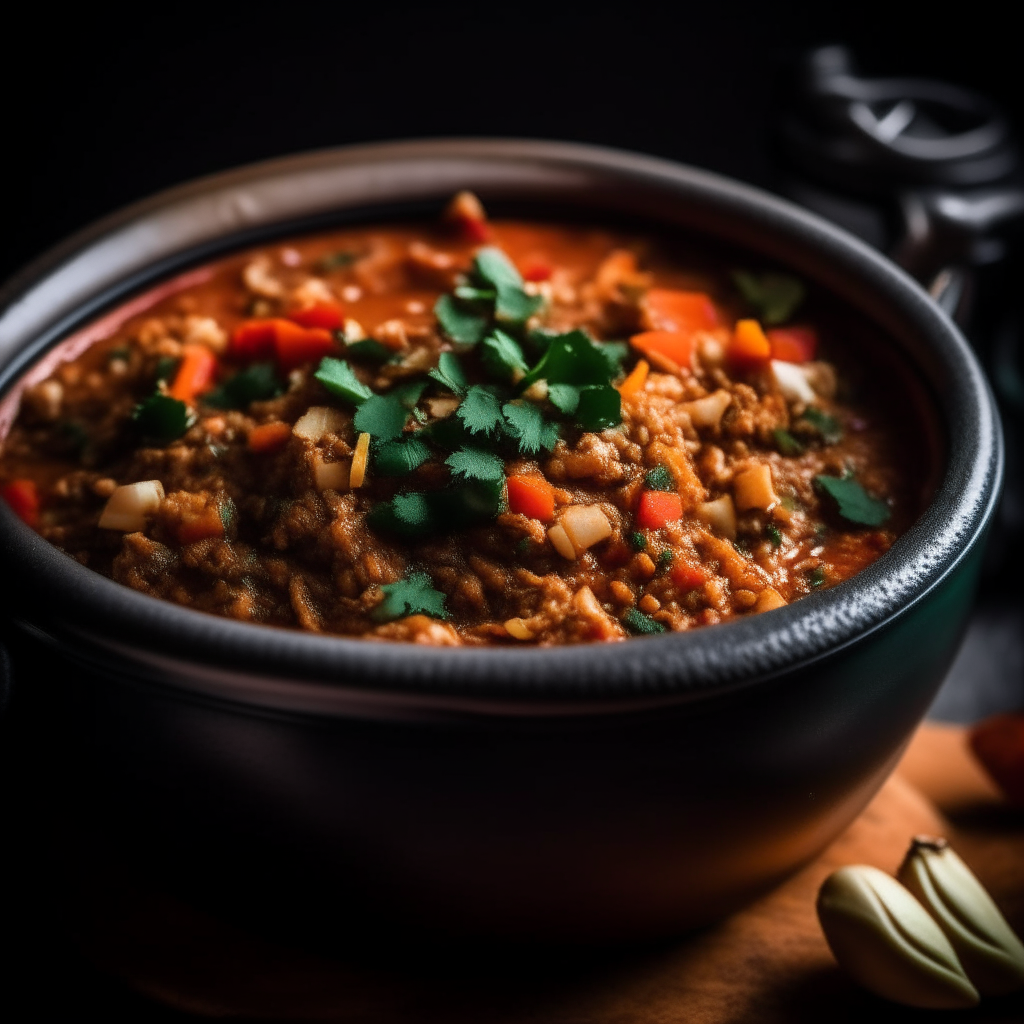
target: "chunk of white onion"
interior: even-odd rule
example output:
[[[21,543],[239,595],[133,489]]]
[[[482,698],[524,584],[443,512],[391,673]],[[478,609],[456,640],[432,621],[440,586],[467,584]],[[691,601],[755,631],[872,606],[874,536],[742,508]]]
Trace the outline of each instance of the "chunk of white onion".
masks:
[[[715,500],[702,503],[697,506],[695,510],[696,517],[726,539],[735,540],[737,524],[735,509],[732,497],[727,494]]]
[[[158,480],[149,480],[117,487],[108,500],[98,523],[100,528],[129,532],[136,532],[145,529],[149,517],[158,510],[165,493],[162,483]]]
[[[329,490],[344,491],[349,487],[350,474],[348,462],[323,462],[318,459],[314,465],[314,474],[316,486],[320,490]]]
[[[699,427],[706,427],[717,426],[723,414],[732,401],[732,395],[726,390],[720,389],[699,399],[681,404],[681,408],[687,412],[694,426]]]
[[[561,516],[560,524],[573,547],[577,556],[590,547],[611,535],[613,527],[599,505],[589,506],[568,506]]]
[[[556,551],[568,560],[575,560],[576,556],[576,551],[565,530],[561,524],[557,523],[549,528],[547,532],[549,538]]]
[[[817,396],[809,381],[805,369],[800,365],[779,360],[772,360],[770,365],[777,386],[787,401],[808,404],[814,402]]]
[[[343,429],[345,422],[345,417],[339,410],[329,407],[318,407],[314,406],[309,408],[295,424],[292,431],[295,436],[316,443],[329,433],[338,433]]]

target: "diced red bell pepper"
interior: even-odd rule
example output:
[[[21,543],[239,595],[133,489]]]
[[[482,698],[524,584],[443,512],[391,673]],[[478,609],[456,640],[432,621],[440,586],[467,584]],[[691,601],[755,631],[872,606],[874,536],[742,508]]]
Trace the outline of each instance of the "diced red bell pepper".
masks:
[[[336,330],[342,328],[344,321],[344,309],[336,303],[325,301],[294,310],[288,314],[289,319],[303,327],[330,330]]]
[[[772,357],[771,345],[758,321],[751,319],[737,321],[726,355],[730,363],[742,370],[749,370],[764,367]]]
[[[540,477],[532,476],[512,476],[507,481],[507,489],[508,503],[510,511],[543,521],[550,521],[554,516],[554,489],[547,481]]]
[[[709,572],[702,566],[682,561],[674,561],[668,574],[674,584],[683,590],[691,590],[701,586],[709,579]]]
[[[814,359],[818,343],[817,333],[814,328],[801,326],[782,327],[766,331],[771,350],[771,358],[792,363],[804,363]]]
[[[291,435],[293,429],[285,422],[273,422],[253,427],[249,432],[247,438],[247,444],[250,451],[261,453],[277,450],[287,442]]]
[[[521,273],[524,280],[532,282],[542,282],[550,279],[553,272],[553,268],[549,262],[539,258],[533,258],[526,261],[521,268]]]
[[[172,398],[193,405],[197,396],[213,388],[218,367],[217,359],[210,349],[203,345],[195,344],[185,344],[182,349],[182,358],[168,392]]]
[[[479,199],[472,192],[462,191],[455,195],[447,207],[444,217],[467,240],[474,243],[482,243],[490,237],[490,232],[486,219],[486,213]]]
[[[687,333],[664,331],[649,331],[632,336],[629,342],[637,349],[649,357],[661,355],[680,368],[690,368],[694,347],[692,335]]]
[[[718,315],[712,299],[705,293],[666,289],[652,288],[646,294],[643,301],[648,320],[653,330],[687,333],[714,328],[718,325]]]
[[[662,491],[645,490],[641,495],[638,507],[636,521],[639,529],[660,529],[669,523],[680,519],[683,511],[681,496],[677,493]]]
[[[330,331],[320,328],[305,328],[288,320],[276,319],[273,323],[273,339],[274,353],[280,368],[286,372],[306,363],[317,362],[324,357],[337,354],[338,349],[333,336]]]
[[[40,499],[36,483],[30,479],[20,478],[12,480],[0,487],[0,495],[10,506],[16,515],[25,523],[34,529],[39,525]]]
[[[239,360],[252,361],[269,358],[273,354],[274,344],[274,319],[252,319],[241,322],[234,330],[231,339],[231,354]]]

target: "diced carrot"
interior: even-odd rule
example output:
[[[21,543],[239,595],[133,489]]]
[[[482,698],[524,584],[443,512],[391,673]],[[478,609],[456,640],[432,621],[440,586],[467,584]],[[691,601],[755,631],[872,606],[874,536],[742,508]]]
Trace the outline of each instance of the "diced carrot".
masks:
[[[649,364],[644,360],[639,360],[635,367],[622,383],[617,387],[622,398],[633,398],[642,391],[649,372]]]
[[[216,505],[211,502],[199,509],[189,514],[178,523],[176,531],[178,540],[182,544],[187,544],[213,537],[222,537],[225,531],[223,521]]]
[[[680,368],[690,368],[694,348],[692,335],[687,333],[664,331],[647,331],[631,337],[630,341],[634,348],[650,356],[664,356]]]
[[[754,369],[765,365],[772,356],[771,345],[758,321],[751,319],[745,319],[737,322],[732,338],[727,349],[727,359],[734,365],[742,369]]]
[[[970,745],[974,753],[992,778],[1012,802],[1024,806],[1024,713],[1006,713],[987,718],[973,727],[969,735]]]
[[[30,479],[21,478],[12,480],[0,487],[0,495],[10,506],[16,515],[29,526],[35,528],[39,525],[40,500],[38,489],[34,481]]]
[[[273,353],[274,339],[274,321],[270,319],[253,319],[244,321],[235,328],[231,337],[231,353],[235,358],[248,361],[269,357]]]
[[[792,326],[781,328],[775,328],[766,332],[771,350],[771,358],[792,363],[804,363],[814,359],[818,342],[817,332],[812,327]]]
[[[274,451],[283,446],[291,435],[293,429],[287,423],[279,422],[272,422],[254,427],[249,431],[247,441],[249,450],[260,453]]]
[[[182,349],[182,357],[172,383],[168,391],[171,397],[187,404],[194,404],[197,396],[213,388],[218,365],[216,357],[207,346],[196,344],[185,344]]]
[[[544,478],[533,476],[512,476],[507,481],[508,504],[510,511],[543,521],[550,521],[554,516],[554,489]]]
[[[643,303],[648,321],[654,330],[688,333],[710,329],[718,325],[718,314],[710,296],[701,292],[692,292],[669,289],[652,288],[646,292]]]
[[[273,323],[273,343],[275,356],[281,369],[287,372],[305,363],[317,361],[326,356],[337,354],[337,346],[331,332],[322,328],[305,328],[289,320],[275,319]]]
[[[545,260],[539,257],[526,260],[520,270],[524,281],[539,282],[549,280],[553,272],[552,266]]]
[[[682,561],[677,561],[672,564],[669,573],[671,579],[680,589],[689,590],[703,585],[709,578],[709,573],[703,566]]]
[[[344,321],[344,309],[336,303],[328,302],[318,302],[312,305],[297,309],[288,314],[289,319],[303,327],[336,330],[342,328]]]
[[[671,492],[646,490],[641,495],[638,507],[636,521],[639,528],[644,529],[658,529],[681,518],[683,509],[680,494]]]

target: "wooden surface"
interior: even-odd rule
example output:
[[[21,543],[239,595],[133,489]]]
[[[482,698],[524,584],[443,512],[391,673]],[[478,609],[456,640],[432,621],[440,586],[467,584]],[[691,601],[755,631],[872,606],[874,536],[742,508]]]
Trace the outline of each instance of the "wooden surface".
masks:
[[[898,770],[856,822],[818,860],[769,895],[716,926],[677,941],[627,953],[578,955],[571,961],[543,958],[533,962],[483,953],[472,959],[423,956],[395,964],[347,962],[298,952],[248,934],[160,894],[124,883],[96,883],[73,920],[79,948],[98,966],[160,1002],[197,1015],[258,1020],[374,1022],[443,1021],[453,1024],[625,1024],[629,1022],[706,1024],[914,1020],[929,1015],[884,1004],[851,984],[835,965],[816,922],[813,899],[827,873],[848,863],[869,863],[892,873],[915,833],[945,834],[990,890],[1018,932],[1024,932],[1024,813],[1006,806],[968,754],[961,728],[927,725],[916,736]],[[956,1016],[961,1021],[1024,1021],[1024,994],[993,1001]]]

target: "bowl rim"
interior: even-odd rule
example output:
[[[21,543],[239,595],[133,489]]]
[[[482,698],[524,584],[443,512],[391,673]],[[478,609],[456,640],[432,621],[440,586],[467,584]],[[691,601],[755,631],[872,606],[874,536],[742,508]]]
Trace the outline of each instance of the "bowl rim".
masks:
[[[347,713],[356,705],[441,706],[499,713],[530,706],[573,711],[675,702],[771,679],[835,654],[910,612],[972,555],[994,513],[1002,478],[1002,433],[987,380],[962,334],[917,283],[883,256],[841,229],[778,197],[719,175],[649,156],[575,143],[512,139],[427,139],[340,147],[257,163],[178,186],[113,213],[42,255],[0,289],[0,394],[74,327],[206,252],[235,249],[253,239],[344,211],[360,214],[391,202],[438,202],[460,187],[472,188],[484,197],[547,200],[636,214],[745,247],[793,267],[862,311],[894,340],[928,383],[938,417],[947,433],[947,463],[931,504],[887,553],[853,578],[776,610],[706,628],[614,643],[537,648],[438,648],[305,633],[225,619],[143,595],[88,569],[37,535],[0,503],[0,556],[29,586],[46,615],[27,614],[32,629],[142,666],[162,683],[236,701],[318,714]]]

